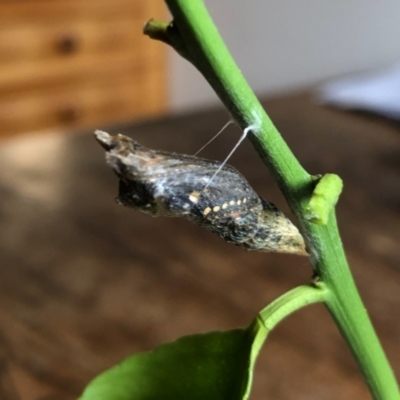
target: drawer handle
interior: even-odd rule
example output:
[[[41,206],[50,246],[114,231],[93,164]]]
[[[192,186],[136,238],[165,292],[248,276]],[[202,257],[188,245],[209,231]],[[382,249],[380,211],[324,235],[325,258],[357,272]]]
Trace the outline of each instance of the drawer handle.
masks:
[[[80,118],[81,114],[79,110],[76,106],[70,105],[66,105],[60,107],[57,112],[57,117],[61,123],[71,123],[75,122]]]
[[[56,48],[58,52],[62,54],[67,55],[73,54],[77,52],[79,48],[79,40],[78,36],[72,33],[65,33],[60,35],[56,42]]]

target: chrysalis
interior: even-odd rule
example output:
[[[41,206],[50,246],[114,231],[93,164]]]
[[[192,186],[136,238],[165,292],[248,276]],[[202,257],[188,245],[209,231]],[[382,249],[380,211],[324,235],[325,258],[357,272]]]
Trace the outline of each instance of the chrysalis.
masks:
[[[183,217],[217,234],[226,241],[249,250],[307,255],[303,239],[298,230],[284,214],[272,204],[259,197],[240,173],[230,165],[224,165],[209,184],[210,179],[220,166],[220,162],[187,155],[149,149],[121,134],[113,136],[101,131],[96,131],[95,135],[100,144],[106,149],[106,160],[120,178],[117,202],[123,205],[154,216]]]

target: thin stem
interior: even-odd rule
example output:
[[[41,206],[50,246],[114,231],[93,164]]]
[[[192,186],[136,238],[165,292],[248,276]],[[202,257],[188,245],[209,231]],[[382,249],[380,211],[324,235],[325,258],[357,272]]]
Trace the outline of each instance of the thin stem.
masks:
[[[258,321],[264,328],[264,332],[265,336],[280,322],[285,318],[294,312],[306,306],[314,303],[323,302],[329,297],[329,291],[323,283],[313,285],[302,285],[287,292],[275,300],[258,313]]]
[[[171,37],[170,43],[182,54],[195,65],[208,81],[242,129],[253,125],[255,127],[249,137],[255,147],[277,182],[299,222],[301,230],[309,246],[314,273],[323,281],[331,294],[325,299],[325,303],[350,347],[358,363],[375,400],[400,400],[400,395],[395,378],[360,298],[349,269],[337,228],[333,210],[326,225],[316,225],[306,219],[306,208],[316,182],[301,166],[276,129],[235,64],[201,0],[165,0],[174,18],[173,24],[163,31]]]
[[[317,284],[313,285],[302,285],[287,292],[271,303],[260,312],[252,325],[252,327],[256,333],[252,347],[250,364],[254,365],[256,359],[265,340],[274,327],[285,318],[294,312],[308,305],[320,302],[324,302],[329,295],[329,290],[322,284]]]
[[[313,285],[302,285],[287,292],[272,302],[259,313],[259,317],[266,329],[270,331],[281,321],[293,312],[313,303],[324,302],[327,298],[329,294],[329,291],[323,283]]]

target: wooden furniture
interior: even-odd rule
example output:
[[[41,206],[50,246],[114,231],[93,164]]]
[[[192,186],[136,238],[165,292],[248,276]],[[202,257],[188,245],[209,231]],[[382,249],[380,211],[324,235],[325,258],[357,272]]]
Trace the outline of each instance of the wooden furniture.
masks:
[[[262,307],[288,289],[310,281],[312,272],[307,258],[245,251],[184,220],[150,217],[119,206],[113,202],[118,190],[116,177],[105,163],[104,152],[91,135],[67,135],[28,136],[0,144],[0,399],[5,400],[75,400],[91,378],[131,354],[197,331],[228,329],[248,323]],[[265,107],[307,170],[313,173],[336,172],[344,179],[344,190],[338,206],[338,219],[348,257],[365,303],[395,371],[400,377],[400,184],[400,137],[398,128],[388,123],[318,107],[306,95],[267,101]],[[371,398],[349,351],[323,305],[313,305],[295,314],[280,324],[269,337],[258,363],[252,399],[363,400]],[[150,147],[194,154],[226,121],[226,112],[221,110],[115,129]],[[286,211],[284,200],[249,142],[245,140],[231,160],[259,193]],[[238,130],[230,129],[202,153],[206,157],[223,160],[239,137]]]
[[[165,57],[164,46],[144,36],[141,31],[144,22],[153,17],[163,18],[165,11],[164,2],[156,0],[16,0],[0,2],[0,136],[16,134],[22,132],[52,129],[57,130],[93,128],[101,124],[107,124],[160,114],[166,108]]]

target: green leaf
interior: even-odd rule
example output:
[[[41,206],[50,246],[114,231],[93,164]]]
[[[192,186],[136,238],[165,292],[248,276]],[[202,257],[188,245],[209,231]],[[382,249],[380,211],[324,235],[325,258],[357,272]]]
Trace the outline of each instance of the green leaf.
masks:
[[[269,332],[282,320],[296,310],[313,303],[324,301],[329,294],[322,282],[318,286],[304,285],[285,293],[262,310],[248,327],[222,332],[214,332],[183,337],[172,343],[163,345],[151,351],[137,354],[128,358],[123,362],[100,375],[89,384],[79,400],[237,400],[246,400],[250,392],[254,362]]]
[[[163,345],[151,351],[137,354],[128,358],[118,365],[100,375],[90,383],[79,400],[196,400],[232,400],[247,399],[250,389],[254,362],[259,349],[266,336],[266,328],[256,319],[249,327],[223,332],[214,332],[183,337],[172,343]]]

